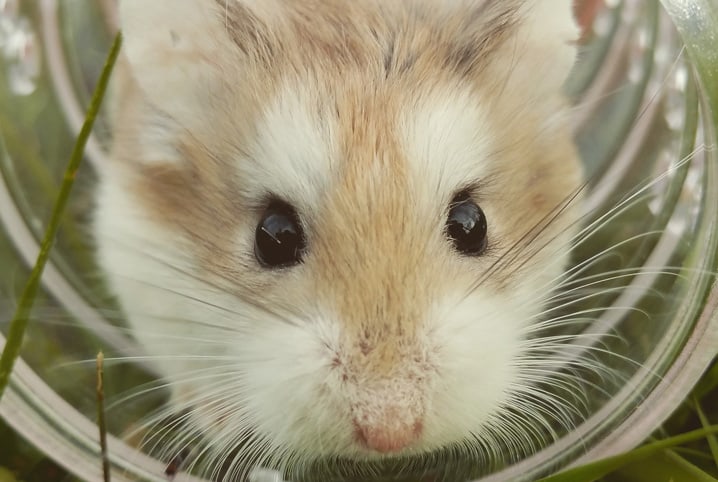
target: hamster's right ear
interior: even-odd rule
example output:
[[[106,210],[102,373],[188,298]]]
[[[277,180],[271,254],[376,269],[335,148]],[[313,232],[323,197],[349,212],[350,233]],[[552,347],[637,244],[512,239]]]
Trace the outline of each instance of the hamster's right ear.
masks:
[[[254,16],[242,0],[119,0],[120,23],[124,39],[124,53],[132,76],[150,104],[167,116],[184,125],[200,116],[208,104],[220,102],[223,83],[227,83],[226,67],[238,64],[236,56],[240,50],[232,37],[231,28],[259,29],[259,25],[253,25]],[[230,24],[230,14],[242,16],[243,20],[239,26]]]

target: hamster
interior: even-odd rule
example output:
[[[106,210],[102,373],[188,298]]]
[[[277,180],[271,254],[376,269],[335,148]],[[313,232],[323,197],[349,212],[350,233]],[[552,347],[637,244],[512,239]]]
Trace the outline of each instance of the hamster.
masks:
[[[533,427],[548,423],[549,394],[534,389],[542,380],[541,362],[529,337],[566,269],[577,224],[582,173],[571,138],[569,106],[560,89],[574,61],[577,32],[569,0],[119,0],[124,46],[113,92],[113,141],[111,159],[99,182],[94,226],[99,262],[126,315],[132,335],[140,342],[172,393],[166,413],[186,413],[187,426],[173,440],[174,445],[204,441],[207,476],[217,477],[222,465],[238,477],[254,466],[277,466],[290,476],[320,458],[366,461],[419,457],[443,449],[478,455],[498,445],[531,446]]]

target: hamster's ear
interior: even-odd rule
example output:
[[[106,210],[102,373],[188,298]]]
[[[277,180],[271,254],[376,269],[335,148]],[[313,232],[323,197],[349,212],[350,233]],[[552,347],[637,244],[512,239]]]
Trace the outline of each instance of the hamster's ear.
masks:
[[[120,23],[124,39],[124,53],[132,76],[150,104],[181,123],[202,110],[202,106],[221,84],[222,62],[235,48],[224,23],[224,9],[219,1],[211,0],[119,0]]]
[[[483,13],[493,15],[491,25],[484,26],[483,30],[495,30],[502,39],[498,47],[501,53],[493,57],[492,66],[495,79],[501,79],[501,90],[509,97],[520,99],[523,105],[532,106],[543,116],[551,116],[556,112],[563,113],[565,104],[563,86],[575,62],[577,55],[577,43],[581,33],[574,18],[573,0],[484,0]],[[475,2],[479,0],[464,0]]]
[[[541,60],[552,59],[552,62],[543,62],[550,65],[550,69],[541,69],[542,74],[546,75],[545,80],[560,84],[564,82],[576,60],[577,50],[577,45],[580,35],[580,31],[574,15],[574,0],[535,0],[525,2],[524,24],[519,30],[519,41],[530,47],[528,52],[543,53]]]
[[[532,88],[540,98],[548,92],[555,92],[566,79],[576,57],[576,43],[579,37],[579,30],[574,19],[572,0],[415,0],[425,2],[438,2],[461,19],[455,31],[459,43],[455,58],[457,68],[471,74],[476,66],[483,66],[488,58],[496,59],[493,64],[501,70],[508,69],[511,78],[527,78],[536,84]]]

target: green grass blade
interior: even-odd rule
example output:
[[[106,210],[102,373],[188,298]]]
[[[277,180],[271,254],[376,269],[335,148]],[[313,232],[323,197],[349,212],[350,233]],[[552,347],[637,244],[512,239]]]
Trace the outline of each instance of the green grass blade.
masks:
[[[718,482],[718,480],[680,456],[672,450],[662,450],[657,453],[647,458],[635,463],[630,464],[618,470],[612,477],[617,479],[621,482],[654,482],[658,481],[689,482]]]
[[[60,223],[65,208],[78,170],[82,160],[85,147],[91,132],[109,82],[114,65],[120,50],[122,36],[118,34],[115,39],[102,72],[88,109],[84,123],[75,144],[64,175],[63,181],[41,244],[39,255],[21,295],[18,305],[11,322],[6,341],[0,360],[0,400],[3,395],[8,383],[16,360],[19,355],[24,336],[35,298],[40,286],[43,271],[49,257]]]
[[[706,461],[713,461],[712,455],[702,450],[684,447],[674,447],[673,451],[678,454],[685,457],[689,457],[693,459],[700,459]]]
[[[718,468],[718,437],[714,434],[706,437],[708,442],[709,447],[717,468]],[[701,423],[704,428],[710,426],[710,422],[707,417],[698,399],[694,399],[694,404],[696,412],[699,418]]]
[[[14,476],[13,473],[8,470],[4,468],[0,467],[0,482],[17,482],[17,480]]]
[[[718,360],[714,361],[712,366],[703,376],[697,385],[693,392],[695,399],[701,399],[708,394],[718,389]]]
[[[105,399],[104,386],[104,356],[103,352],[99,352],[96,359],[96,369],[97,387],[96,385],[97,422],[99,431],[101,451],[101,456],[103,476],[103,482],[111,482],[110,463],[108,452],[107,439],[107,429],[104,403]]]
[[[718,433],[718,424],[706,428],[693,431],[683,434],[647,444],[624,454],[611,457],[578,467],[541,479],[539,482],[592,482],[626,465],[646,458],[666,449],[704,438],[709,435]]]

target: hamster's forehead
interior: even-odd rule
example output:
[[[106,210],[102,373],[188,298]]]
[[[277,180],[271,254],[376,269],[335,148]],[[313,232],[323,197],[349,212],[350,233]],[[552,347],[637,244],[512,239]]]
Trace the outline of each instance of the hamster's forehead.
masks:
[[[239,158],[232,163],[239,173],[238,179],[252,179],[245,188],[249,197],[255,199],[269,193],[293,203],[308,216],[325,202],[327,193],[341,189],[345,197],[378,200],[388,192],[408,194],[417,208],[440,212],[458,191],[469,188],[490,177],[491,162],[476,162],[476,159],[489,159],[496,148],[492,140],[493,125],[471,91],[457,85],[437,86],[420,93],[396,86],[369,90],[360,81],[345,79],[330,87],[309,86],[307,81],[298,91],[295,83],[289,82],[282,86],[268,104],[256,127],[257,136],[234,155]]]
[[[345,182],[374,173],[368,186],[378,191],[355,193],[366,199],[384,191],[378,180],[407,183],[400,190],[413,192],[429,208],[442,208],[458,190],[489,182],[495,151],[501,149],[503,131],[528,127],[529,131],[542,127],[512,121],[534,108],[528,96],[516,95],[526,88],[508,89],[506,75],[517,69],[512,35],[521,27],[524,2],[342,1],[324,0],[317,2],[274,2],[259,9],[253,2],[224,2],[227,29],[234,43],[251,52],[253,61],[226,66],[224,98],[218,110],[211,110],[212,122],[205,122],[228,151],[221,153],[238,171],[242,191],[250,202],[270,194],[299,205],[309,216],[331,184],[341,177]],[[248,38],[247,22],[256,28]],[[532,111],[528,117],[542,116]]]
[[[489,179],[494,151],[504,149],[506,131],[524,131],[528,137],[544,127],[536,119],[552,115],[558,105],[545,99],[555,100],[565,72],[556,65],[558,81],[533,68],[535,52],[521,52],[521,47],[554,48],[532,34],[530,11],[551,8],[525,1],[485,2],[478,1],[320,0],[312,2],[230,2],[219,0],[226,32],[243,55],[224,61],[221,101],[198,115],[206,129],[209,147],[221,140],[220,154],[240,170],[238,179],[253,180],[242,186],[250,201],[268,192],[303,205],[307,209],[320,203],[319,197],[333,179],[352,169],[370,173],[380,168],[393,178],[412,179],[414,193],[431,190],[434,204],[447,203],[455,191]]]

